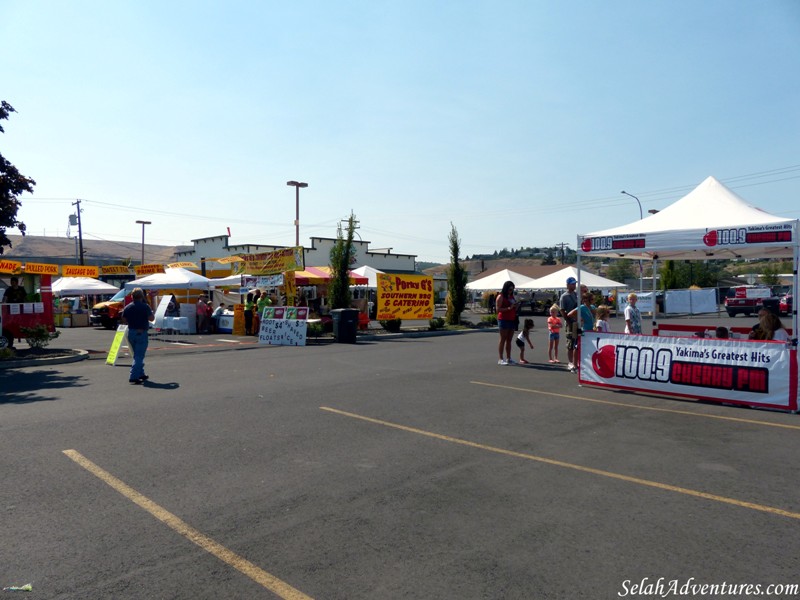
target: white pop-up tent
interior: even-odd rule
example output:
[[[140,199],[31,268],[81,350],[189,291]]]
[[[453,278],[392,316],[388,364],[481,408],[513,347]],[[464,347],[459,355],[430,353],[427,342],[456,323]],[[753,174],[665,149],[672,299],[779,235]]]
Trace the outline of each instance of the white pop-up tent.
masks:
[[[578,235],[578,256],[672,260],[692,260],[746,258],[793,258],[797,245],[798,220],[774,216],[750,204],[712,177],[708,177],[689,194],[654,215],[619,227]]]
[[[513,271],[504,269],[495,273],[473,281],[466,284],[466,289],[473,291],[492,290],[501,290],[505,281],[512,281],[517,289],[532,289],[536,280]]]
[[[54,295],[61,296],[88,295],[101,295],[114,294],[120,290],[117,287],[94,278],[80,277],[62,277],[52,282],[52,291]]]
[[[362,277],[366,277],[368,281],[367,280],[366,288],[377,288],[377,274],[383,274],[384,272],[374,268],[367,265],[363,266],[352,270],[352,273]]]
[[[582,256],[623,258],[652,260],[655,273],[658,260],[695,260],[741,258],[792,258],[794,273],[800,260],[800,244],[798,240],[800,221],[773,215],[748,203],[713,177],[709,177],[688,194],[663,210],[649,217],[618,227],[577,236],[578,269]],[[792,367],[789,407],[797,410],[797,346],[798,326],[797,311],[792,314],[792,339],[789,344]],[[798,292],[798,281],[796,277],[793,283],[793,294],[796,299]],[[775,363],[781,363],[780,356],[775,355]]]
[[[172,289],[195,290],[205,290],[209,289],[209,279],[200,275],[179,267],[167,267],[164,273],[155,273],[136,280],[125,283],[125,290],[131,290],[137,287],[147,290]]]
[[[543,277],[535,280],[532,289],[545,290],[553,290],[566,289],[566,280],[570,277],[578,278],[579,272],[577,267],[569,266]],[[580,271],[581,283],[586,285],[591,289],[603,289],[626,288],[625,284],[597,275],[585,270]]]
[[[775,216],[750,204],[713,177],[709,177],[690,193],[654,215],[619,227],[577,236],[579,269],[581,256],[623,258],[652,260],[655,273],[657,260],[696,260],[742,258],[793,258],[795,271],[798,263],[798,234],[800,230],[799,220]],[[793,315],[793,327],[795,339],[797,335],[797,317]],[[794,297],[797,297],[798,282],[794,280]]]

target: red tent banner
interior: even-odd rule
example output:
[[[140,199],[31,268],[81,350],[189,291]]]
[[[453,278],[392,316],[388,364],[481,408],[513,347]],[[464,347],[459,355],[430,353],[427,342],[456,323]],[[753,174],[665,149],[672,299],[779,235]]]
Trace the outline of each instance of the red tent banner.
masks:
[[[793,353],[783,342],[686,337],[634,335],[585,332],[580,340],[580,362],[579,381],[585,384],[688,397],[704,400],[794,411],[798,409],[797,388],[797,362]]]
[[[295,277],[296,285],[302,286],[327,284],[331,278],[331,271],[330,267],[307,267],[303,270],[295,272]],[[368,283],[368,278],[363,276],[358,275],[350,271],[349,276],[350,285],[364,285]]]

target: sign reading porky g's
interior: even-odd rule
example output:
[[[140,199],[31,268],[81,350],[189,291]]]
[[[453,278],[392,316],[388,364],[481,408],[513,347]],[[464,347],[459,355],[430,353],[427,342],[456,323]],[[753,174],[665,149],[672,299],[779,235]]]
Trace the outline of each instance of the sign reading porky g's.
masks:
[[[412,320],[433,319],[435,304],[434,304],[433,281],[432,277],[426,276],[390,274],[377,274],[377,320],[405,319]]]

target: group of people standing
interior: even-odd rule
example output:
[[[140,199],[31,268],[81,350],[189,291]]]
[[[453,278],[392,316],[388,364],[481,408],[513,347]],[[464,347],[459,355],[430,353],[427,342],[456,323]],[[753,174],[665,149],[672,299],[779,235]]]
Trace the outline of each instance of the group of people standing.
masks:
[[[609,332],[608,320],[611,308],[605,304],[595,307],[593,303],[593,297],[586,286],[581,285],[580,304],[577,293],[577,281],[573,276],[566,279],[567,290],[560,297],[558,303],[551,305],[547,321],[548,333],[548,363],[560,363],[558,353],[562,327],[566,330],[567,368],[570,372],[577,372],[574,355],[579,333],[579,323],[584,331]],[[507,281],[495,300],[500,336],[498,350],[499,356],[498,365],[512,365],[516,363],[511,357],[511,341],[519,328],[518,311],[521,303],[514,298],[515,284],[511,281]],[[630,293],[625,311],[625,333],[634,334],[641,334],[641,314],[636,306],[637,298],[636,293]],[[534,325],[532,319],[525,319],[523,330],[517,336],[516,344],[520,349],[519,364],[527,364],[524,355],[526,345],[533,349],[529,334]]]
[[[259,315],[263,314],[263,309],[273,304],[272,300],[266,293],[258,289],[253,292],[248,293],[246,297],[244,309],[245,325],[245,331],[246,335],[258,335],[260,324],[260,320]]]

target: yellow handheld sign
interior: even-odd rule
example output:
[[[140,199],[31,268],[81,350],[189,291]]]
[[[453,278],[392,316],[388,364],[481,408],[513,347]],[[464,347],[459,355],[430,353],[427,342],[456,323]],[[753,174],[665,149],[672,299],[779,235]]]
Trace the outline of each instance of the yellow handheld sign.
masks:
[[[111,365],[115,365],[122,342],[126,335],[128,329],[128,325],[119,325],[118,327],[106,360],[106,364]]]

